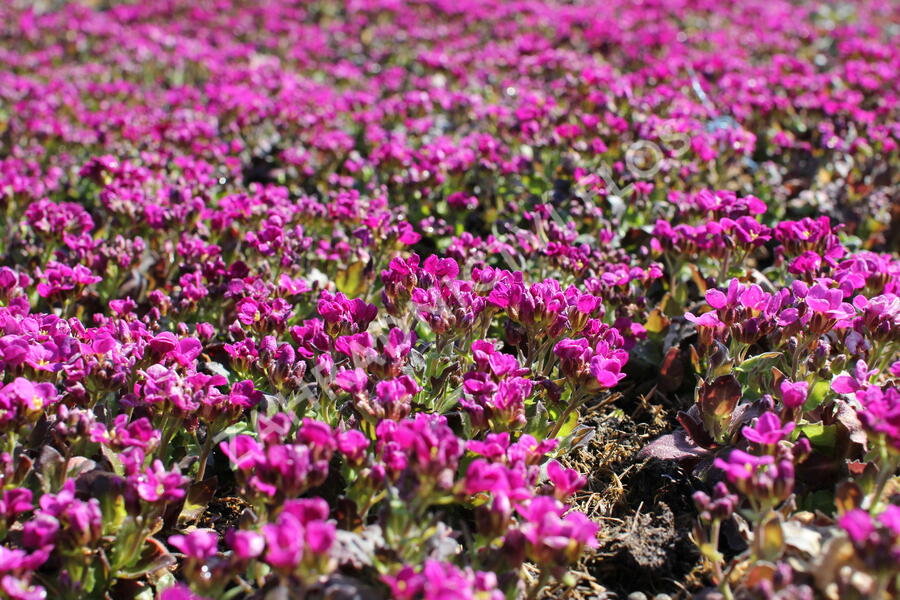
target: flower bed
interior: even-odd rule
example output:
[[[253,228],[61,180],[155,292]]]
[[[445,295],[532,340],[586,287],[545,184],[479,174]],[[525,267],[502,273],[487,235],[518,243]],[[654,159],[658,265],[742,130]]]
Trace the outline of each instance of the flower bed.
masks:
[[[0,243],[0,599],[304,598],[497,599],[655,594],[736,598],[887,598],[900,593],[900,214],[897,5],[868,0],[850,4],[751,0],[736,5],[688,0],[586,2],[349,0],[345,2],[12,2],[0,5],[0,204],[5,220]]]

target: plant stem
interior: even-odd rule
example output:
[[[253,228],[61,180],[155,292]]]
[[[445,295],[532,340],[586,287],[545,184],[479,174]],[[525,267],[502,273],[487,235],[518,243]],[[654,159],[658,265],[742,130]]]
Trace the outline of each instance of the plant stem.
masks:
[[[180,419],[176,416],[167,415],[164,419],[161,428],[161,440],[158,452],[158,457],[165,463],[169,443],[175,434],[180,421]]]
[[[526,597],[527,600],[534,600],[537,596],[538,592],[542,589],[547,582],[549,578],[549,572],[545,569],[541,569],[538,579],[532,587],[529,590]]]
[[[882,459],[881,461],[882,469],[878,476],[869,508],[870,512],[876,509],[881,499],[883,493],[888,481],[890,480],[897,468],[899,462],[895,459],[893,460],[887,455],[889,454],[883,444],[881,449]]]
[[[195,480],[197,482],[203,481],[207,464],[208,458],[212,448],[212,442],[214,437],[212,429],[207,429],[207,434],[203,444],[199,458],[199,465],[197,474]]]
[[[587,394],[581,394],[576,396],[574,400],[570,400],[566,408],[554,424],[554,425],[547,437],[551,439],[556,437],[562,427],[567,421],[572,412],[580,406],[587,397]],[[577,394],[573,389],[573,395]]]

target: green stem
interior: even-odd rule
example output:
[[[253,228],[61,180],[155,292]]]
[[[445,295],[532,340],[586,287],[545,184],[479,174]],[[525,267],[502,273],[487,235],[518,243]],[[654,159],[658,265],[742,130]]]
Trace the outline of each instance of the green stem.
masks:
[[[720,530],[721,526],[721,521],[717,519],[713,520],[710,532],[710,544],[713,550],[718,554]],[[721,561],[717,559],[712,561],[715,575],[720,584],[723,582],[723,578],[722,565]]]
[[[881,452],[881,462],[882,468],[878,476],[870,505],[870,512],[876,510],[881,500],[881,497],[888,482],[892,477],[898,466],[898,459],[890,459],[887,448],[882,443]]]
[[[533,600],[537,598],[538,593],[546,584],[549,578],[549,572],[545,569],[541,569],[538,579],[535,583],[529,590],[526,597],[527,600]]]
[[[161,431],[162,432],[160,445],[158,451],[158,456],[165,464],[169,442],[176,432],[180,419],[169,415],[166,415],[163,420]]]
[[[718,281],[723,282],[725,281],[729,271],[730,264],[731,252],[727,251],[724,256],[721,265]]]
[[[211,451],[214,434],[211,428],[208,428],[206,438],[204,441],[199,458],[199,462],[198,471],[195,480],[197,482],[203,481],[209,455]]]
[[[566,408],[554,424],[554,425],[547,437],[551,439],[556,437],[562,427],[567,421],[572,412],[580,406],[587,398],[587,394],[582,394],[574,398],[576,399],[571,399]],[[577,394],[573,389],[573,395]]]

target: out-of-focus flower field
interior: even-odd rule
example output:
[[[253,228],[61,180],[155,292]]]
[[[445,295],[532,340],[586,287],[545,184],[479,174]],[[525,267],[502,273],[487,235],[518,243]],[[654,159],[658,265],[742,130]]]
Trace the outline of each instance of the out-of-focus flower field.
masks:
[[[0,7],[0,598],[4,600],[372,599],[485,600],[555,598],[884,599],[900,596],[900,42],[900,4],[893,1],[535,0],[156,0],[132,3],[5,0]]]

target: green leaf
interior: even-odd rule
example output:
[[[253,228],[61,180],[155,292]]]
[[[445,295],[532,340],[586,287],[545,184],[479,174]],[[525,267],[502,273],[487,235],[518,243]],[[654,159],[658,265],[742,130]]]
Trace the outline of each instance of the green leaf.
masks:
[[[349,266],[347,269],[339,271],[336,275],[334,280],[337,289],[352,298],[359,296],[365,286],[365,280],[363,273],[365,265],[361,260]]]
[[[826,399],[830,391],[830,383],[826,381],[818,381],[809,392],[807,399],[803,406],[804,411],[810,411],[820,406]]]
[[[766,352],[761,354],[750,357],[746,359],[735,368],[736,371],[743,373],[752,373],[769,367],[775,360],[784,354],[780,352]]]
[[[250,435],[255,438],[256,434],[255,429],[248,423],[244,421],[239,421],[224,429],[217,437],[221,439],[231,439],[236,436],[242,434]]]
[[[734,370],[740,383],[751,391],[757,394],[761,394],[764,388],[767,387],[767,381],[770,377],[769,373],[773,365],[784,355],[780,352],[766,352],[746,359],[733,369]]]
[[[565,439],[568,435],[572,433],[577,425],[579,420],[579,415],[577,410],[573,410],[559,431],[557,438],[561,439]]]
[[[798,498],[798,509],[813,512],[817,510],[827,515],[835,514],[835,503],[834,494],[828,490],[820,490],[805,495]]]
[[[206,509],[215,494],[218,482],[217,477],[212,478],[192,484],[189,489],[185,502],[179,517],[179,522],[184,523],[189,523],[194,521],[199,518]]]
[[[824,425],[820,423],[802,425],[797,428],[796,436],[803,434],[808,437],[812,446],[816,449],[830,454],[833,450],[835,446],[837,435],[837,429],[836,425]]]
[[[155,538],[148,537],[140,557],[134,564],[120,569],[116,572],[116,577],[124,579],[137,579],[143,576],[168,567],[175,564],[176,560],[174,556],[168,552],[165,546]]]

